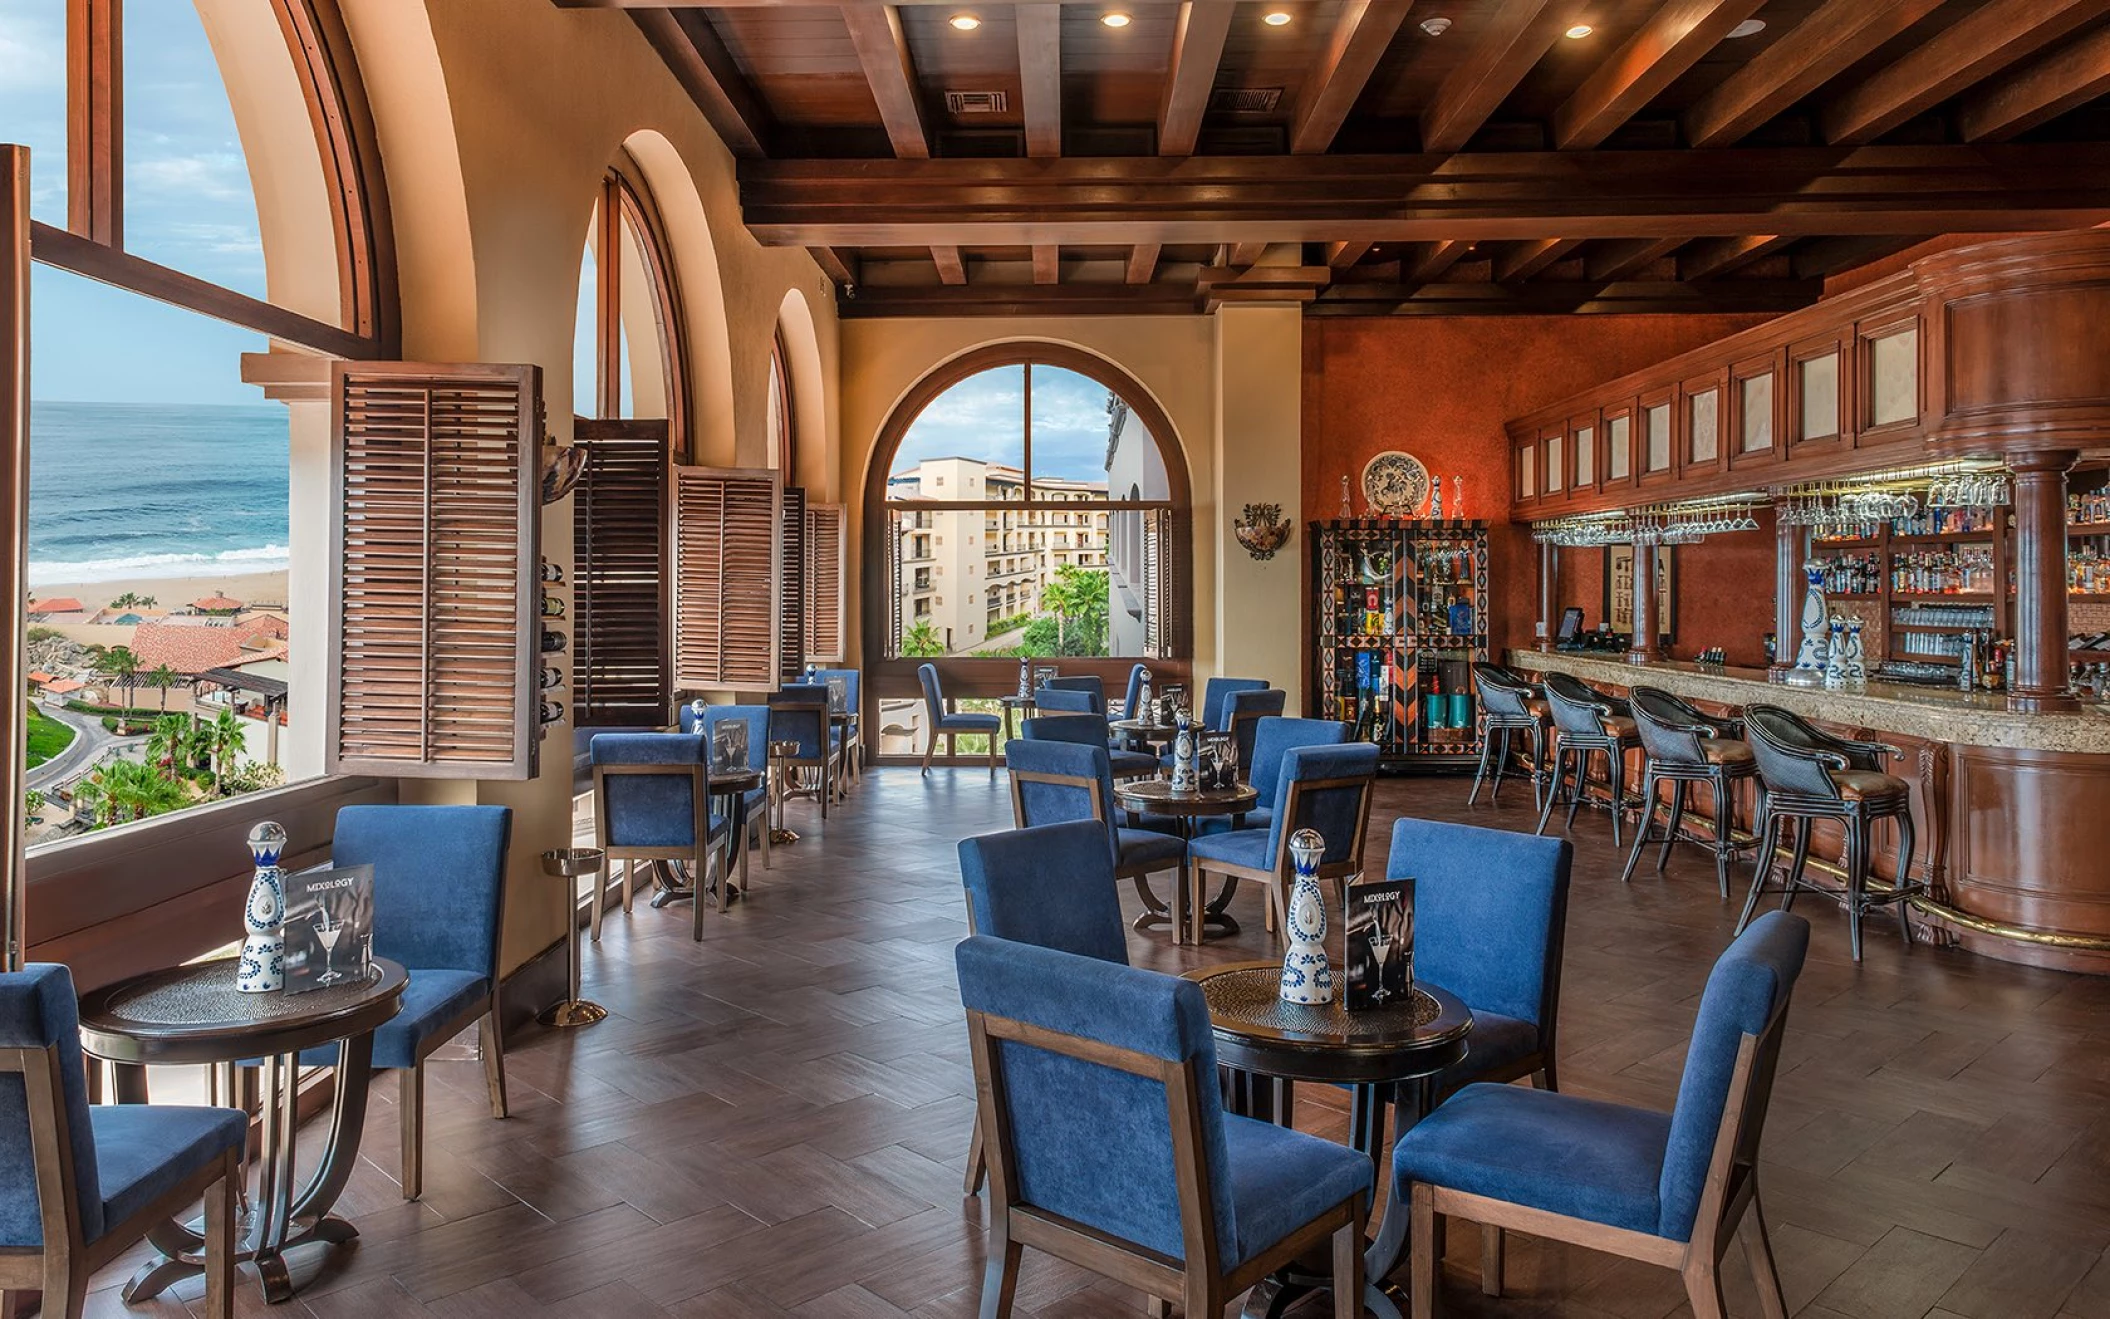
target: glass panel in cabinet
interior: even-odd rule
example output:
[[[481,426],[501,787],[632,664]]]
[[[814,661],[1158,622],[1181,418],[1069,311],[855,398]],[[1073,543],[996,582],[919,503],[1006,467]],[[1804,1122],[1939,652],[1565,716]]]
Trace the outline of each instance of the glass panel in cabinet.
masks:
[[[1799,438],[1803,440],[1823,439],[1839,434],[1839,381],[1838,356],[1836,352],[1797,362],[1800,388]]]
[[[1609,480],[1620,481],[1629,478],[1631,454],[1630,435],[1630,417],[1620,416],[1607,420],[1608,448],[1607,475]]]
[[[1688,420],[1689,452],[1690,461],[1697,463],[1714,463],[1718,458],[1719,391],[1710,388],[1691,395],[1688,400],[1689,414]]]
[[[1547,493],[1554,493],[1563,490],[1563,441],[1561,436],[1553,436],[1545,439],[1545,489]]]
[[[1917,418],[1917,327],[1908,327],[1899,332],[1870,341],[1871,424],[1877,426],[1911,421]]]
[[[1773,420],[1774,378],[1771,372],[1742,379],[1738,384],[1740,415],[1740,453],[1768,452],[1773,446]]]
[[[1645,414],[1646,458],[1645,473],[1667,472],[1671,463],[1671,409],[1668,402],[1648,407]]]
[[[1576,430],[1573,437],[1575,449],[1575,483],[1579,488],[1593,484],[1596,479],[1594,467],[1595,456],[1594,427],[1583,427]]]
[[[1537,492],[1535,471],[1536,465],[1536,445],[1525,447],[1518,451],[1519,464],[1518,473],[1518,494],[1521,499],[1534,498]]]

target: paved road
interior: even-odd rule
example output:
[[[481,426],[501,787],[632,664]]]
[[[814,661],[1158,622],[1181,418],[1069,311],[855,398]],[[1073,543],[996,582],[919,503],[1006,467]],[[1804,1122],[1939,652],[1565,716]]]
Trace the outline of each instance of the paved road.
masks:
[[[28,771],[25,780],[27,788],[45,790],[68,781],[85,770],[113,743],[137,744],[144,741],[138,738],[118,738],[103,727],[100,716],[60,708],[40,707],[40,712],[75,729],[76,735],[73,741],[54,758]]]

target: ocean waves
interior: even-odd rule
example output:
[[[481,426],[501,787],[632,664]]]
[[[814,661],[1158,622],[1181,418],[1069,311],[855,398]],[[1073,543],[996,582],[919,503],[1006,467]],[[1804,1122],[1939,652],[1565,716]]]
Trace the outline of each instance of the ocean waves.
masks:
[[[289,568],[289,550],[285,545],[273,545],[233,549],[214,554],[176,553],[152,553],[120,557],[63,561],[30,560],[27,568],[31,588],[62,584],[81,584],[140,579],[182,579],[226,574],[283,571]]]

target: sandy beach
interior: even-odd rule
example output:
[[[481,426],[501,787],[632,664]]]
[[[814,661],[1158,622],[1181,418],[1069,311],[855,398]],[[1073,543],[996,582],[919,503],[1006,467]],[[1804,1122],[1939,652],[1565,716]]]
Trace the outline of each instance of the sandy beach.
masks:
[[[194,600],[219,595],[283,612],[287,601],[288,573],[281,571],[190,577],[143,578],[86,583],[36,584],[32,589],[32,600],[72,597],[80,600],[91,618],[97,610],[127,593],[155,599],[157,609],[173,612],[183,610]],[[80,642],[112,645],[126,642],[132,630],[130,626],[73,624],[57,626],[61,633]]]

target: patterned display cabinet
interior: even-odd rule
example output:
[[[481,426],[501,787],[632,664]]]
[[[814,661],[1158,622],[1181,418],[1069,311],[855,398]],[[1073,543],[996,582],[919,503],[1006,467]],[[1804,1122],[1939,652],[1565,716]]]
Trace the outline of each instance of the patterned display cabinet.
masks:
[[[1360,518],[1313,522],[1310,527],[1314,646],[1310,714],[1350,722],[1356,738],[1377,743],[1382,767],[1392,771],[1469,768],[1478,758],[1480,732],[1470,664],[1488,658],[1488,535],[1485,521]]]

